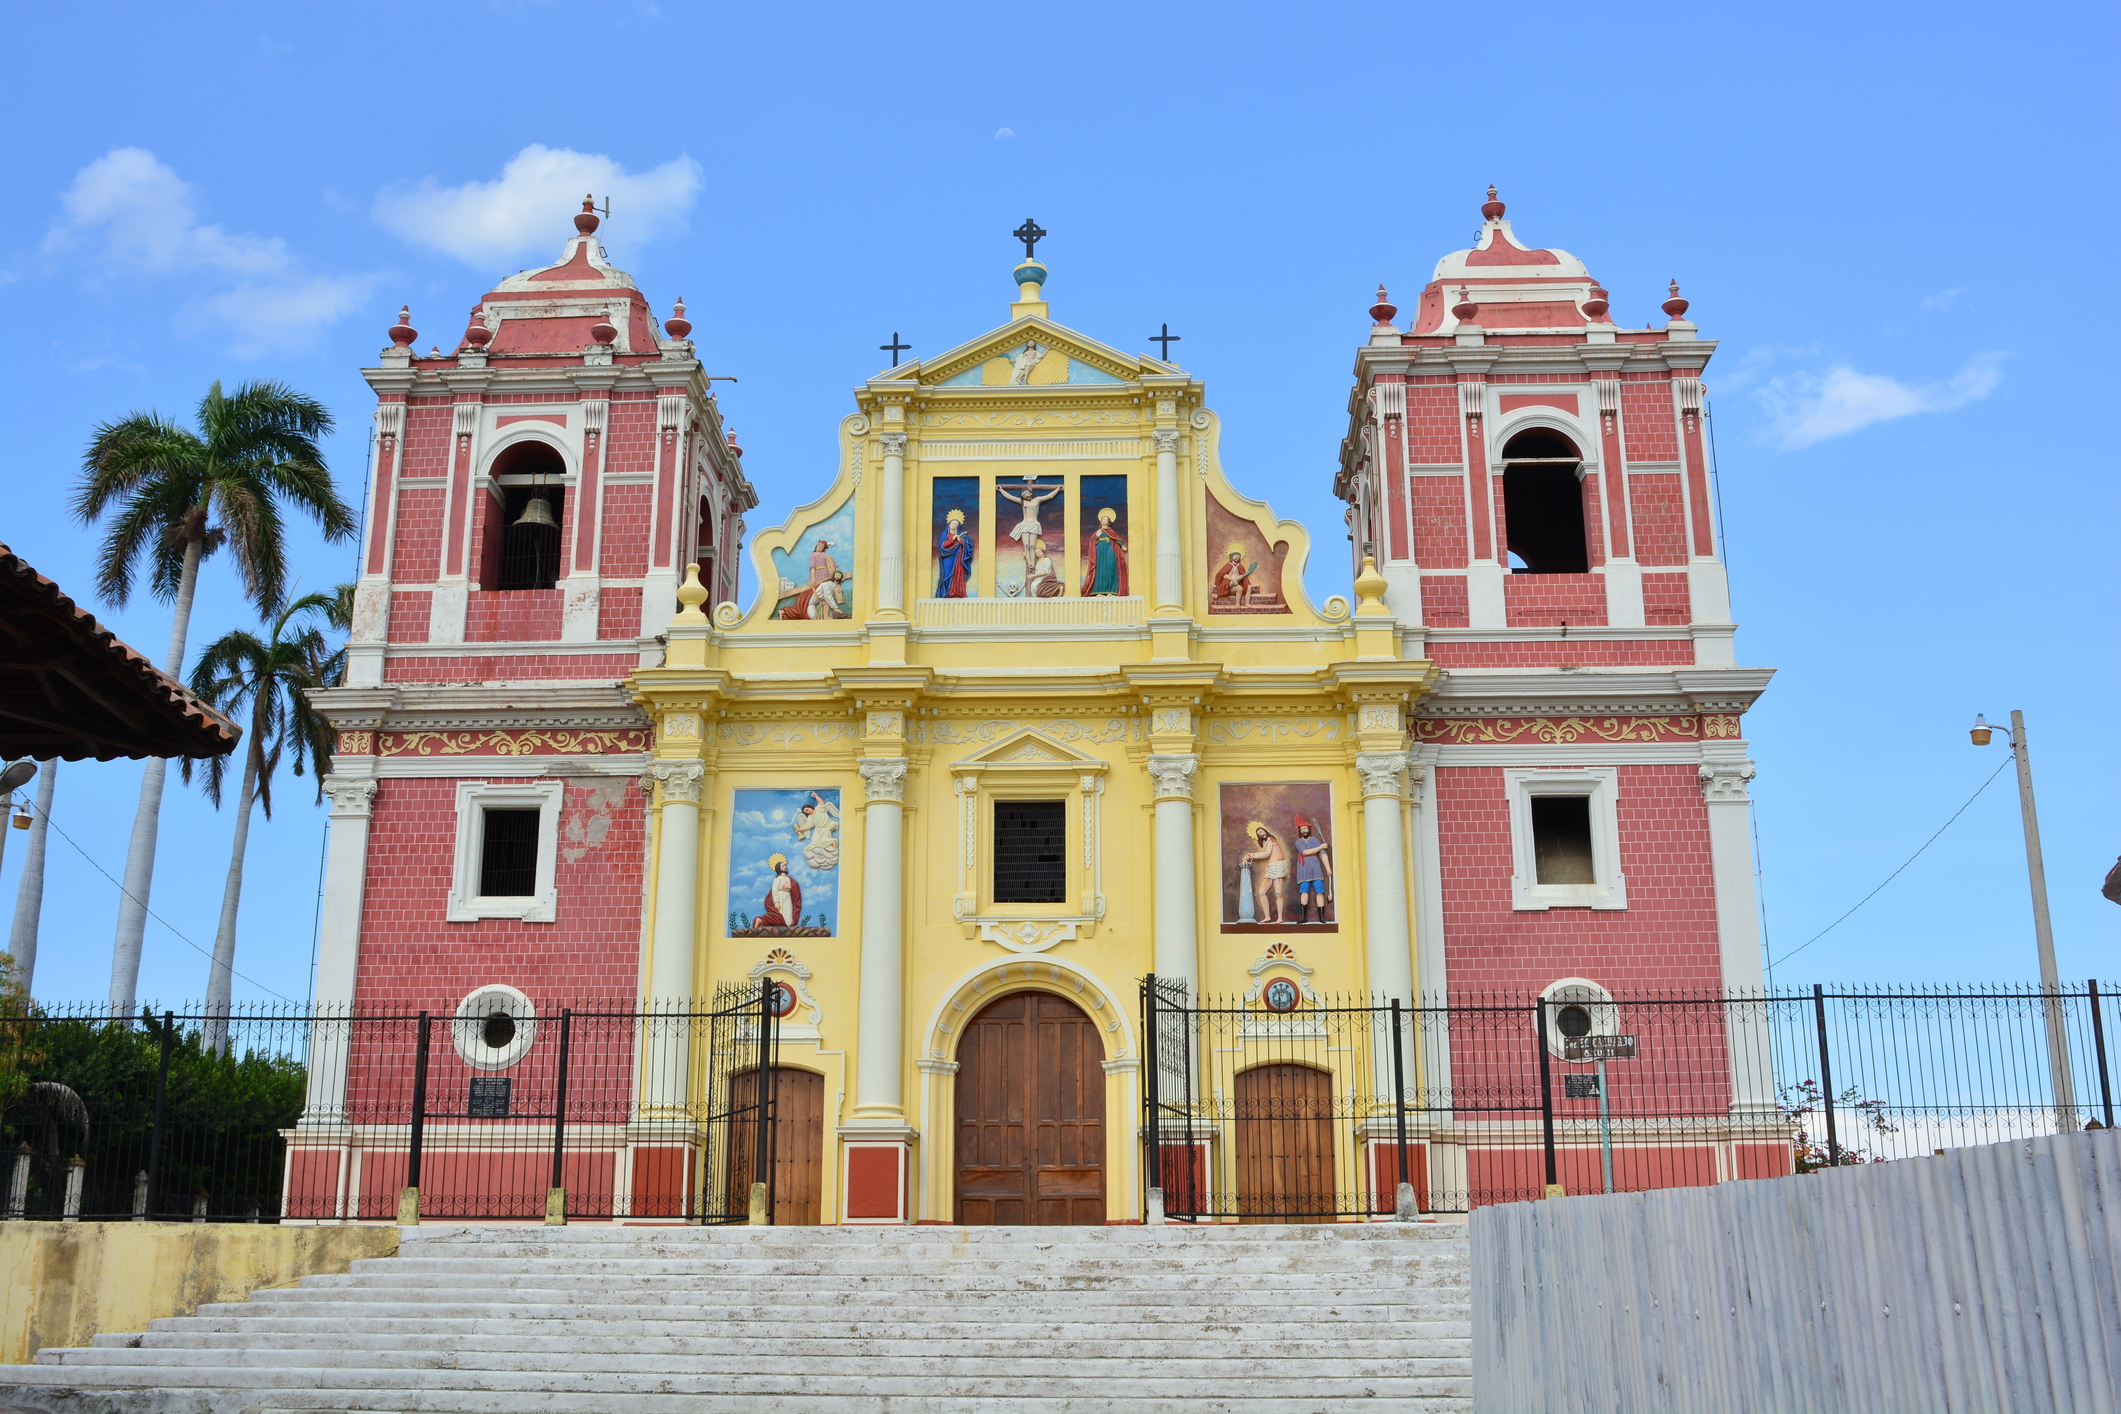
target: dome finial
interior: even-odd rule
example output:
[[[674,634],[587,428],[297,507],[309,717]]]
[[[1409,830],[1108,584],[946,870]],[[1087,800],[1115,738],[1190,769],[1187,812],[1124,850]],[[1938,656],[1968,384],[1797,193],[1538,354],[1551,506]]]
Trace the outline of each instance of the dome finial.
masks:
[[[595,210],[593,194],[585,194],[581,212],[574,217],[574,224],[579,234],[585,236],[591,235],[598,229],[600,222]]]
[[[1679,285],[1675,277],[1669,285],[1670,297],[1662,303],[1662,308],[1673,321],[1682,320],[1690,306],[1687,300],[1679,296]]]
[[[1452,313],[1455,319],[1462,323],[1473,321],[1478,314],[1478,305],[1471,300],[1469,290],[1462,285],[1457,294],[1457,301],[1452,308]]]
[[[386,331],[394,347],[410,348],[417,337],[417,331],[409,324],[409,305],[401,306],[396,324]]]
[[[493,331],[480,319],[480,306],[474,306],[471,312],[469,323],[464,336],[465,342],[472,345],[474,349],[483,351],[492,339]]]
[[[1506,205],[1497,198],[1497,187],[1491,183],[1486,190],[1487,200],[1481,208],[1484,219],[1490,221],[1499,220],[1505,215]]]
[[[687,339],[694,325],[685,317],[686,304],[681,296],[675,303],[673,315],[663,323],[666,331],[673,339]]]
[[[1389,302],[1386,288],[1381,282],[1376,291],[1376,302],[1371,306],[1369,311],[1377,327],[1389,327],[1397,312],[1397,308]]]

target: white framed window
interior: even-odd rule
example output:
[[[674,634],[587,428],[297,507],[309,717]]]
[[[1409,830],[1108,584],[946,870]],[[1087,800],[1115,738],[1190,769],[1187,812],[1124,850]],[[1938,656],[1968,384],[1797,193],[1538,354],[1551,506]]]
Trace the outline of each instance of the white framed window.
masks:
[[[526,922],[553,922],[556,915],[555,876],[559,823],[565,788],[561,780],[524,780],[520,781],[458,781],[456,795],[457,827],[453,874],[447,909],[448,921],[467,922],[490,918],[511,918]]]
[[[454,1049],[467,1065],[484,1072],[507,1069],[521,1060],[535,1041],[537,1029],[536,1009],[526,994],[515,987],[496,983],[480,987],[461,1000],[451,1026]]]
[[[1618,769],[1613,767],[1508,769],[1503,772],[1509,804],[1513,849],[1512,908],[1519,911],[1571,907],[1620,910],[1627,907],[1625,878],[1621,871],[1617,819]]]

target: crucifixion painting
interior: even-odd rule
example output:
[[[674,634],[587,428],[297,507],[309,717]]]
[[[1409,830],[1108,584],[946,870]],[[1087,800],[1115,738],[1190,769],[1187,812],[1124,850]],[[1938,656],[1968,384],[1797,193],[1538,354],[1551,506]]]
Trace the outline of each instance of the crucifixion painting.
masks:
[[[1046,532],[1042,517],[1050,504],[1052,514],[1058,521],[1063,509],[1058,502],[1064,488],[1062,481],[1041,482],[1035,474],[1026,474],[1017,490],[998,482],[995,490],[1001,501],[1016,506],[1019,517],[1014,527],[1007,532],[1009,538],[1018,544],[1022,562],[1011,577],[1018,587],[1001,589],[1005,593],[1021,593],[1021,585],[1035,573],[1038,560],[1046,551]],[[1005,506],[998,508],[1003,516],[1009,514]]]

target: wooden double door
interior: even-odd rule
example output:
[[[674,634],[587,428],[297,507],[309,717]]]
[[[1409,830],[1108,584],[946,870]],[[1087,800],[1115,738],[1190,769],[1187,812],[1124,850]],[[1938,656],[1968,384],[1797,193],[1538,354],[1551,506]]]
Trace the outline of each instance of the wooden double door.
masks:
[[[778,1067],[774,1072],[775,1117],[769,1135],[774,1206],[773,1223],[783,1226],[813,1226],[821,1223],[824,1076],[814,1072]],[[748,1117],[741,1116],[730,1127],[725,1201],[731,1214],[746,1212],[755,1176],[758,1128]],[[731,1076],[731,1106],[741,1111],[756,1102],[758,1071],[750,1070]]]
[[[1335,1176],[1332,1078],[1326,1071],[1295,1063],[1269,1063],[1238,1072],[1234,1079],[1233,1104],[1239,1210],[1243,1222],[1280,1223],[1331,1222],[1339,1207]]]
[[[998,999],[980,1011],[966,1027],[959,1049],[956,1089],[956,1220],[967,1225],[1102,1225],[1106,1220],[1104,1165],[1106,1151],[1104,1049],[1098,1028],[1080,1008],[1058,995],[1024,991]]]

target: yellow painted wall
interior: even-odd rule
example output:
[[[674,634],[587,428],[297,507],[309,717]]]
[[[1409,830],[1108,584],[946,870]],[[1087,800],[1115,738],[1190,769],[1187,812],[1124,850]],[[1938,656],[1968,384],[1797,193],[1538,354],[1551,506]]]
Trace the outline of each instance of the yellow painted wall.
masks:
[[[242,1301],[254,1290],[295,1285],[304,1275],[347,1272],[353,1259],[396,1255],[399,1236],[397,1227],[311,1227],[239,1224],[60,1223],[15,1221],[0,1224],[0,1364],[29,1363],[39,1348],[89,1345],[95,1333],[142,1332],[152,1320],[194,1313],[203,1304]]]

